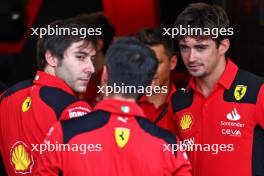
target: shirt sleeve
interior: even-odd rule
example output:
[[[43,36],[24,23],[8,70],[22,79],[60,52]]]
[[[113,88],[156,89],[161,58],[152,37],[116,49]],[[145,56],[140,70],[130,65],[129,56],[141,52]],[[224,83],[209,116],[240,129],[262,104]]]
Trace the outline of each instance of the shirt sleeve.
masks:
[[[180,131],[178,127],[179,127],[177,119],[177,113],[176,112],[174,113],[173,114],[171,118],[171,122],[172,121],[175,133],[176,136],[180,138],[180,132],[178,131]]]
[[[7,175],[5,168],[5,167],[2,156],[1,155],[1,149],[0,151],[0,175]]]
[[[258,95],[256,106],[256,116],[257,124],[259,124],[262,128],[263,130],[264,128],[264,83],[261,87],[261,88]]]
[[[1,142],[2,142],[0,137],[0,175],[2,175],[6,174],[7,175],[5,171],[5,167],[4,164],[1,152]],[[1,133],[1,129],[0,130],[0,136],[2,136]],[[0,123],[0,129],[1,127],[1,125]],[[1,99],[1,94],[0,97]],[[0,117],[1,119],[1,115]]]
[[[45,175],[53,176],[57,176],[60,172],[62,169],[62,152],[57,150],[56,144],[57,145],[62,144],[63,140],[62,137],[62,130],[60,122],[56,122],[54,126],[51,127],[45,138],[43,143],[40,145],[39,150],[40,156],[37,162],[37,167],[34,174],[32,175],[41,176],[47,176]]]
[[[179,144],[166,144],[166,150],[164,147],[163,150],[165,156],[166,164],[165,174],[163,175],[178,176],[190,176],[192,175],[191,171],[192,172],[191,164],[189,160],[185,151],[181,151],[177,149],[181,148],[177,146]],[[175,147],[176,146],[178,147]]]
[[[186,152],[185,151],[181,151],[179,150],[175,151],[172,148],[172,151],[176,153],[173,153],[172,152],[173,160],[173,176],[192,176],[191,170],[192,172],[191,164],[189,160]],[[181,147],[177,147],[178,149]],[[177,141],[179,141],[178,138]],[[179,143],[178,144],[179,146]]]
[[[61,114],[60,118],[58,119],[63,120],[74,118],[76,118],[82,116],[90,112],[91,112],[92,109],[88,103],[84,101],[77,101],[73,103],[66,107]]]
[[[175,159],[174,160],[175,164],[174,162],[174,169],[173,176],[192,176],[191,171],[191,165],[189,160],[188,160],[186,152],[179,152],[181,151],[177,152],[177,155]]]

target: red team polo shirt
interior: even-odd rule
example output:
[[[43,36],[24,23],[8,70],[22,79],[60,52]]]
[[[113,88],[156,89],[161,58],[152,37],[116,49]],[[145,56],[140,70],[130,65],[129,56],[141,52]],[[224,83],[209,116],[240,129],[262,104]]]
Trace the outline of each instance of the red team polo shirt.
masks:
[[[228,59],[226,68],[220,79],[214,87],[214,90],[208,98],[204,97],[200,90],[197,89],[193,78],[186,89],[178,90],[173,96],[172,99],[175,115],[174,120],[177,125],[179,136],[184,144],[190,145],[193,144],[200,144],[203,146],[196,152],[189,152],[189,156],[192,163],[195,176],[246,176],[255,175],[262,176],[264,173],[263,167],[264,151],[264,135],[263,131],[264,125],[264,88],[262,79],[250,73],[240,69],[232,62]]]
[[[36,152],[31,152],[32,148],[32,144],[37,144],[42,143],[46,133],[47,133],[49,128],[58,120],[72,118],[80,116],[90,112],[90,106],[85,102],[80,100],[74,96],[74,92],[67,86],[65,82],[58,78],[44,72],[38,71],[33,82],[29,81],[21,82],[7,90],[1,97],[0,102],[1,102],[0,109],[0,149],[8,175],[31,174],[36,165],[36,160],[38,157]]]
[[[176,90],[176,88],[173,83],[171,83],[170,92],[169,92],[167,97],[166,102],[157,108],[156,109],[155,105],[149,102],[148,103],[147,96],[145,96],[141,97],[138,103],[143,110],[146,115],[150,121],[165,129],[166,129],[175,134],[175,128],[173,125],[172,120],[173,110],[172,105],[170,100],[172,95]]]
[[[84,117],[58,122],[55,126],[51,128],[50,133],[47,135],[46,144],[57,144],[57,150],[52,150],[44,152],[41,163],[36,175],[56,175],[61,172],[66,176],[73,175],[84,176],[88,175],[97,176],[168,176],[174,175],[181,176],[190,176],[190,167],[189,163],[184,157],[184,153],[178,152],[174,154],[164,150],[164,144],[172,143],[176,143],[176,139],[174,135],[150,122],[144,117],[144,113],[136,103],[124,101],[108,99],[98,103],[95,108],[95,111],[84,116]],[[59,144],[67,145],[67,152],[61,149]]]

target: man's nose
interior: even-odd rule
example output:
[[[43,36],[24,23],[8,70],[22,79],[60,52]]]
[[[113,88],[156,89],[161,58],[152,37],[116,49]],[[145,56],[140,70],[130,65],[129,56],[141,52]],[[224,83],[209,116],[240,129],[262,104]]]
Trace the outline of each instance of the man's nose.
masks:
[[[85,72],[89,72],[94,73],[95,72],[95,68],[93,63],[90,58],[89,61],[85,63]]]
[[[190,49],[189,54],[189,60],[188,58],[189,62],[194,62],[196,59],[196,54],[194,49]]]

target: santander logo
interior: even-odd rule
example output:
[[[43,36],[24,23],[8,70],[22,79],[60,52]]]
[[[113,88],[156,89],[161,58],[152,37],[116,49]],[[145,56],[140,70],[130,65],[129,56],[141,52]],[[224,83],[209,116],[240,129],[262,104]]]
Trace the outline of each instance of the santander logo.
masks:
[[[227,117],[227,119],[232,121],[236,121],[240,119],[240,115],[238,113],[236,108],[235,108],[230,112],[232,113],[228,113],[226,117]]]

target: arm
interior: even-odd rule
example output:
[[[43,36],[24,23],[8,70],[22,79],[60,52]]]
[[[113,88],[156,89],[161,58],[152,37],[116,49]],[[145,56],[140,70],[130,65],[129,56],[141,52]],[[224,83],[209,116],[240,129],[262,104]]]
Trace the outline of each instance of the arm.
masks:
[[[192,176],[191,171],[192,170],[191,165],[188,159],[187,154],[186,152],[178,151],[177,150],[177,154],[175,158],[174,159],[174,169],[173,176]]]
[[[34,173],[34,175],[41,176],[47,176],[45,175],[55,176],[59,175],[59,174],[62,169],[62,153],[59,151],[57,151],[53,148],[57,148],[55,147],[49,147],[54,149],[55,150],[47,150],[39,151],[40,153],[40,158],[37,162],[37,167]],[[42,145],[46,145],[48,148],[48,145],[53,145],[57,143],[58,144],[62,144],[63,139],[62,138],[62,131],[60,122],[58,122],[53,126],[51,127]]]
[[[4,175],[2,176],[7,175],[5,168],[5,167],[1,154],[1,149],[0,152],[0,175]]]
[[[84,115],[92,111],[91,107],[84,101],[77,101],[75,102],[74,102],[65,108],[61,114],[59,119],[62,120],[63,120],[79,117]]]
[[[264,83],[261,87],[261,88],[258,95],[256,106],[256,115],[255,115],[258,126],[259,124],[263,130],[264,128]]]

